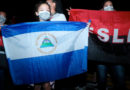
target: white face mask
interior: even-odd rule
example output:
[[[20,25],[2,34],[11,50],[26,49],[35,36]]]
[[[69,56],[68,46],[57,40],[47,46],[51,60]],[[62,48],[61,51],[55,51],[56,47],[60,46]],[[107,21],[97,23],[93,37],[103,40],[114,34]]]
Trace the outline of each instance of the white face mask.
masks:
[[[114,11],[114,10],[113,6],[106,6],[105,8],[104,6],[104,11]]]
[[[2,15],[0,15],[0,25],[2,25],[6,22],[6,18]]]
[[[49,18],[50,20],[50,16],[51,16],[49,11],[40,11],[39,14],[39,18],[44,21],[48,20]]]

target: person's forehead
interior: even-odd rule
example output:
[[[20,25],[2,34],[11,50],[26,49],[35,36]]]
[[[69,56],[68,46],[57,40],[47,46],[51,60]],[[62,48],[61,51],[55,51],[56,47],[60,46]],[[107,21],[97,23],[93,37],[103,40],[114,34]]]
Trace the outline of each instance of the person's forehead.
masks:
[[[48,8],[50,7],[46,4],[41,4],[39,8]]]
[[[2,11],[0,11],[0,15],[2,15],[6,16],[6,13]]]
[[[48,5],[49,4],[51,4],[55,3],[55,2],[51,0],[47,0]]]
[[[50,1],[50,2],[54,0],[47,0],[47,2]]]
[[[108,1],[104,4],[112,4],[112,2],[110,1]]]
[[[48,2],[54,2],[54,0],[45,0]]]

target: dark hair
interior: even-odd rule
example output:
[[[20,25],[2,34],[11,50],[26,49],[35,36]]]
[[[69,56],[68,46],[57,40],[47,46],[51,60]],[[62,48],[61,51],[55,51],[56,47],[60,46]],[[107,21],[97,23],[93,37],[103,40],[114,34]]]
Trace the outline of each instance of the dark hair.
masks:
[[[102,3],[102,7],[103,7],[105,3],[109,1],[112,2],[113,5],[113,1],[111,0],[106,0]]]
[[[50,6],[47,2],[42,1],[38,2],[35,6],[35,12],[37,12],[39,7],[41,6],[39,5],[45,4],[49,6],[50,11],[51,11],[51,7]]]
[[[34,13],[37,12],[39,7],[43,4],[45,4],[49,6],[50,11],[51,13],[51,8],[49,4],[48,3],[44,1],[42,1],[38,2],[35,6]],[[34,21],[38,21],[39,19],[39,17],[35,15],[34,16]]]

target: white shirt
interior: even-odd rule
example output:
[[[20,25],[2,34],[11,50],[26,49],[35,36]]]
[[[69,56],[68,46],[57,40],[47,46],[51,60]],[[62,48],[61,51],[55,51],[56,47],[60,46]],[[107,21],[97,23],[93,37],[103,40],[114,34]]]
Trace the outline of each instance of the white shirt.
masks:
[[[57,13],[55,14],[51,17],[50,21],[67,21],[65,15],[61,13]]]

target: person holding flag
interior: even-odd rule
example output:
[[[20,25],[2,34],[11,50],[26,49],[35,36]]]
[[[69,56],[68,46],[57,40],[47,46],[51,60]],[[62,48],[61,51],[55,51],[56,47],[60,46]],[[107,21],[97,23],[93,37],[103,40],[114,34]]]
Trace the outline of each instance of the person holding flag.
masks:
[[[57,13],[56,10],[56,3],[52,1],[47,1],[46,4],[47,6],[48,4],[49,8],[44,8],[44,5],[42,9],[42,6],[40,3],[36,5],[35,13],[38,18],[38,20],[43,21],[66,21],[66,19],[65,15],[61,13]],[[40,4],[41,6],[39,6]],[[44,10],[45,9],[47,10]]]
[[[6,80],[9,73],[8,72],[8,68],[7,61],[4,48],[2,37],[1,31],[1,27],[5,25],[6,19],[6,12],[2,11],[0,11],[0,90],[7,90],[5,89],[9,87],[6,87]]]
[[[40,22],[45,21],[66,21],[66,18],[64,14],[56,13],[56,3],[51,0],[47,0],[47,2],[42,2],[42,1],[36,4],[35,11],[35,13],[37,17]],[[41,86],[43,87],[41,88],[44,88],[46,90],[51,90],[50,83],[48,83],[50,82],[46,83],[40,85],[40,84],[35,85],[34,90],[40,90]]]
[[[114,90],[126,90],[124,78],[125,74],[124,76],[124,67],[122,65],[116,64],[111,64],[111,66],[109,62],[109,64],[105,63],[98,63],[97,68],[97,76],[98,90],[106,90],[107,76],[108,75],[107,72],[109,71],[112,78],[112,80],[114,83]],[[115,11],[115,9],[114,9],[112,1],[108,0],[106,0],[103,5],[103,8],[100,10],[109,11]]]

